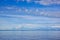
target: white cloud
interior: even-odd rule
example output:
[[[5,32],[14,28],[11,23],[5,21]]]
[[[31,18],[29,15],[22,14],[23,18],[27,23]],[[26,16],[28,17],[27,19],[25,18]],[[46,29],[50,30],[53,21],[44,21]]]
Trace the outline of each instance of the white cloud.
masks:
[[[27,12],[30,10],[26,9],[23,11]]]
[[[18,24],[17,25],[15,24],[16,25],[15,28],[16,29],[18,29],[22,27],[22,25]]]
[[[11,21],[8,21],[6,20],[4,21],[4,20],[0,20],[1,22],[0,22],[0,25],[1,27],[0,27],[0,30],[12,30],[13,29],[13,30],[18,30],[22,28],[40,28],[40,27],[54,27],[54,28],[60,28],[60,24],[55,24],[54,22],[58,23],[57,22],[60,22],[59,20],[57,20],[57,19],[55,20],[55,19],[49,19],[48,21],[50,21],[48,24],[46,19],[46,23],[40,23],[41,21],[39,22],[37,20],[35,21],[36,23],[15,23],[15,22],[18,21],[18,20],[15,21],[15,19],[13,19],[15,22],[10,23]],[[11,18],[10,20],[12,20]],[[35,20],[34,18],[33,20]],[[44,18],[43,18],[44,19]],[[20,20],[19,20],[20,21]],[[51,20],[51,21],[50,20]],[[43,21],[44,22],[44,21]],[[50,23],[51,22],[51,23]],[[47,24],[46,23],[47,23]]]
[[[35,28],[42,27],[38,24],[23,24],[24,27],[29,28]]]
[[[57,11],[57,9],[53,10],[53,8],[52,9],[25,8],[25,7],[22,7],[20,8],[20,7],[14,7],[13,5],[12,7],[8,7],[9,6],[5,7],[6,9],[9,9],[11,11],[11,14],[14,13],[18,14],[18,13],[24,13],[24,14],[27,14],[27,15],[30,14],[30,15],[37,15],[37,16],[41,16],[41,15],[49,17],[50,16],[50,17],[60,17],[60,11]],[[5,13],[9,12],[8,10],[5,11]],[[1,13],[4,13],[4,11],[0,11]],[[13,10],[11,11],[11,10]],[[14,11],[12,12],[12,11]],[[52,10],[52,11],[51,10]]]
[[[60,0],[37,0],[33,2],[44,5],[56,4],[60,4]]]
[[[60,24],[55,24],[50,27],[56,28],[60,28]]]
[[[60,19],[60,18],[55,18],[43,17],[39,16],[41,17],[37,16],[33,16],[27,15],[10,15],[4,14],[0,14],[1,16],[5,16],[15,18],[21,18],[29,20],[42,20],[53,21],[59,21]],[[53,14],[53,16],[54,16],[54,15]]]
[[[24,1],[22,2],[26,1],[28,3],[33,2],[39,4],[45,5],[56,4],[60,4],[60,0],[16,0],[17,3],[21,1]]]
[[[25,23],[21,24],[3,24],[1,28],[0,26],[0,30],[19,30],[23,28],[23,29],[26,28],[31,28],[35,29],[40,28],[46,28],[44,27],[50,28],[48,27],[55,28],[60,28],[60,24],[28,24]]]
[[[44,24],[28,24],[24,23],[22,24],[2,24],[0,28],[0,30],[20,30],[22,28],[33,28],[36,29],[34,28],[46,27],[48,25]]]
[[[32,16],[26,15],[8,15],[4,14],[6,15],[3,14],[2,16],[12,17],[19,18],[30,19],[39,19],[39,17]]]

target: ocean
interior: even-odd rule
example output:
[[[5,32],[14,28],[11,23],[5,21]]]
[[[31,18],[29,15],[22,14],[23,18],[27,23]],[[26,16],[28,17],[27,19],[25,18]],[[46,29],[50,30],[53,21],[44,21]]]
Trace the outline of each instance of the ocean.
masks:
[[[0,40],[60,40],[60,31],[0,31]]]

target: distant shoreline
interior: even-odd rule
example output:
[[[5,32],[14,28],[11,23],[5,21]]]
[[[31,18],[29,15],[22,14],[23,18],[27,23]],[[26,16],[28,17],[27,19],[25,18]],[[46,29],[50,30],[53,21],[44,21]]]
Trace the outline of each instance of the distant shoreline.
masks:
[[[0,30],[1,31],[60,31],[60,30]]]

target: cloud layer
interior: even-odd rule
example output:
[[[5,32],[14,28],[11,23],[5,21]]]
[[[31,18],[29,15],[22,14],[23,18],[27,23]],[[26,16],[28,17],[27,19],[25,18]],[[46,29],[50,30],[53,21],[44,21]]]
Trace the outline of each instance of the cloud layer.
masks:
[[[24,1],[22,2],[26,1],[28,3],[35,2],[33,3],[44,5],[50,5],[55,4],[60,5],[60,0],[16,0],[17,2]]]
[[[49,8],[51,9],[47,8],[32,8],[20,7],[16,7],[12,6],[10,7],[6,6],[8,7],[4,7],[0,8],[5,10],[0,11],[1,13],[0,14],[4,14],[2,13],[6,14],[4,13],[9,14],[18,14],[16,15],[20,14],[25,15],[31,15],[39,16],[43,16],[47,17],[45,16],[50,17],[55,17],[60,18],[60,13],[59,8]],[[9,13],[10,12],[12,13]]]
[[[38,29],[38,28],[60,28],[60,6],[56,6],[56,5],[60,5],[60,0],[10,0],[9,2],[8,0],[3,0],[3,1],[0,1],[0,30],[21,30],[21,29]],[[55,7],[51,6],[51,5],[55,5]],[[3,5],[2,4],[3,4]],[[1,5],[2,5],[2,6]],[[5,5],[5,6],[4,6]],[[7,5],[7,6],[6,5]],[[12,6],[13,5],[13,6]],[[50,5],[50,6],[49,5]]]
[[[34,2],[40,4],[44,5],[48,5],[55,4],[59,4],[60,6],[60,0],[39,0],[41,1],[38,0]]]

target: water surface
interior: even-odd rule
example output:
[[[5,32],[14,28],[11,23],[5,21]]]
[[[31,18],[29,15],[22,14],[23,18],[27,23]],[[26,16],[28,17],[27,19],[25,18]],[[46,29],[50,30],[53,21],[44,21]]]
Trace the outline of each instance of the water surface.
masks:
[[[60,40],[60,31],[0,31],[0,40]]]

